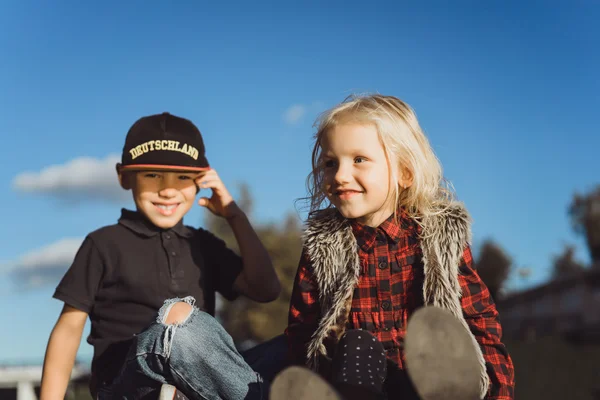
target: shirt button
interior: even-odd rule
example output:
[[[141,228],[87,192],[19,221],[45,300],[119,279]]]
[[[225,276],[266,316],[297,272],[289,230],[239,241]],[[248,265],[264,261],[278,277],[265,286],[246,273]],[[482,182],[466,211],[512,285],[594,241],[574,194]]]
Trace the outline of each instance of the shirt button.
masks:
[[[386,300],[381,303],[381,307],[385,310],[388,310],[390,307],[390,302]]]
[[[380,262],[378,265],[380,269],[386,269],[387,265],[387,262]]]
[[[172,251],[171,254],[172,256],[176,256],[176,252],[174,251]]]
[[[171,237],[169,234],[165,234],[165,238],[168,239],[172,238]]]

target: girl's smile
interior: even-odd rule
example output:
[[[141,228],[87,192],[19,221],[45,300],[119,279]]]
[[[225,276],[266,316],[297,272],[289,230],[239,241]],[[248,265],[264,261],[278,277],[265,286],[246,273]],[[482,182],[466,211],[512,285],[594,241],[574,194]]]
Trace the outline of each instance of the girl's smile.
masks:
[[[342,200],[349,200],[358,195],[362,193],[362,191],[353,190],[349,189],[340,189],[335,192],[337,197],[338,197]]]

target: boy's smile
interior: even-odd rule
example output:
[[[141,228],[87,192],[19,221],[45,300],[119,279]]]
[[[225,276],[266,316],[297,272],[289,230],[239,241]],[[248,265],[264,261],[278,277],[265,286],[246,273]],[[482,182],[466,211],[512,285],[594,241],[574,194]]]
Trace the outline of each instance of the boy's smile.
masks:
[[[154,203],[153,203],[158,209],[159,212],[163,215],[168,216],[174,213],[176,209],[179,205],[179,203],[172,204]]]

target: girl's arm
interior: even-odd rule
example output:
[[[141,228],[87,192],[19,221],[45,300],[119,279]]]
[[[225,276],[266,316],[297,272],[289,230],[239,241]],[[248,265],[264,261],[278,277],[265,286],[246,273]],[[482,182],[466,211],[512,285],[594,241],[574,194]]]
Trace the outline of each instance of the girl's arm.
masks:
[[[57,322],[51,334],[47,348],[43,368],[41,384],[40,400],[60,400],[64,399],[66,391],[68,385],[85,324],[88,314],[71,306],[65,305]]]
[[[288,341],[289,356],[292,363],[302,365],[306,364],[307,348],[308,343],[317,326],[320,313],[320,305],[318,301],[318,288],[313,273],[309,258],[306,252],[303,250],[293,287],[290,305],[288,321],[288,326],[285,331]]]
[[[485,359],[490,382],[490,389],[485,399],[506,400],[514,400],[514,366],[505,346],[501,341],[502,335],[502,329],[498,319],[498,312],[488,289],[472,266],[472,252],[468,246],[463,252],[463,261],[460,266],[459,280],[462,290],[462,296],[461,300],[463,312],[471,331],[480,345]]]

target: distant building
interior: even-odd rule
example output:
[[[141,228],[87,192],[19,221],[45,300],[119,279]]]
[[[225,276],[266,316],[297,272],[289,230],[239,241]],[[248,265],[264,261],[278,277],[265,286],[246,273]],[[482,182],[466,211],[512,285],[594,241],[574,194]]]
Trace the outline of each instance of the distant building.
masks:
[[[0,400],[38,400],[39,396],[42,371],[42,365],[4,365],[0,364]],[[76,364],[73,369],[71,376],[71,381],[79,380],[89,375],[89,369],[78,364]]]
[[[600,343],[600,268],[594,268],[573,276],[550,282],[528,290],[508,295],[498,303],[504,334],[508,338],[520,340],[524,339],[531,340],[544,336],[558,335],[578,341],[590,341]]]

